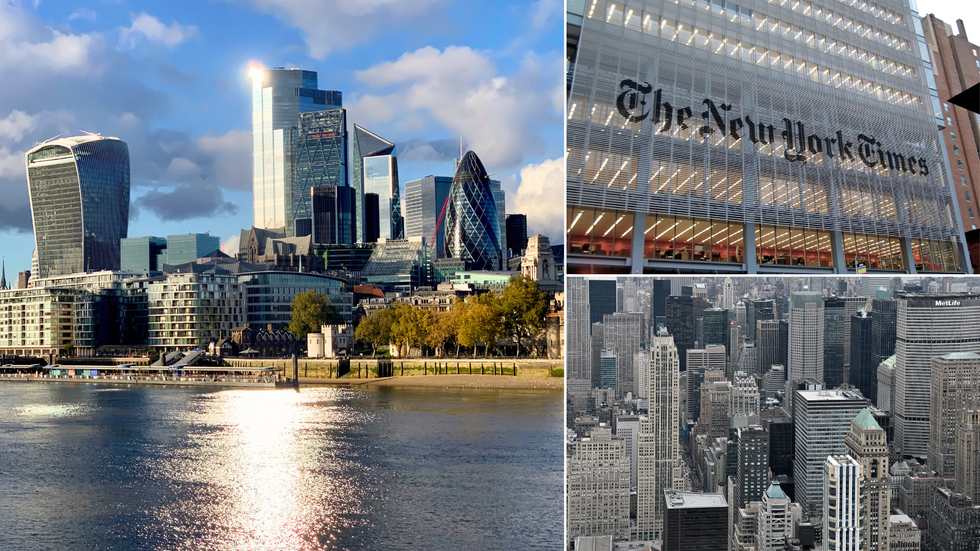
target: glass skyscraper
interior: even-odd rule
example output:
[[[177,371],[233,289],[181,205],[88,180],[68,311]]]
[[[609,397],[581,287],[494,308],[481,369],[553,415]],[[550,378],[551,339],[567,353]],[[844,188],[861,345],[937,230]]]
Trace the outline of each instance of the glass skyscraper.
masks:
[[[400,202],[395,144],[355,124],[354,129],[353,174],[355,193],[358,204],[357,209],[357,218],[358,242],[365,242],[366,209],[363,195],[375,193],[378,197],[378,210],[379,238],[392,239],[402,239],[404,235],[404,227]]]
[[[500,270],[502,257],[499,235],[500,223],[489,177],[482,163],[474,152],[469,151],[464,156],[458,166],[450,191],[450,198],[445,217],[445,230],[446,252],[448,257],[459,258],[467,262],[471,270]]]
[[[310,188],[312,208],[311,234],[314,243],[323,245],[330,244],[353,244],[356,237],[356,229],[354,223],[355,190],[348,186],[323,186]]]
[[[302,113],[298,117],[298,131],[295,149],[295,176],[292,201],[293,220],[295,225],[292,233],[287,230],[287,235],[304,236],[311,234],[313,221],[317,216],[312,198],[311,190],[323,187],[348,187],[347,172],[348,136],[346,124],[346,112],[343,108]]]
[[[252,66],[249,70],[252,81],[253,171],[253,226],[260,228],[286,227],[288,236],[294,234],[293,197],[295,142],[297,138],[299,113],[337,109],[342,108],[342,94],[338,91],[317,90],[317,72],[296,69],[277,68],[266,70]]]
[[[893,271],[962,273],[968,269],[960,220],[937,124],[942,120],[922,29],[914,2],[808,0],[781,2],[754,0],[572,0],[568,2],[567,204],[568,272],[636,273],[722,271],[750,273]]]
[[[117,138],[87,135],[48,141],[26,152],[27,175],[34,228],[38,266],[35,277],[44,278],[87,271],[120,269],[120,240],[127,237],[130,199],[130,173],[128,145]]]
[[[432,243],[432,255],[434,259],[445,256],[445,235],[441,223],[440,216],[444,216],[443,208],[447,205],[447,200],[453,179],[449,177],[428,176],[421,179],[407,182],[405,186],[405,237],[423,237],[427,243]]]

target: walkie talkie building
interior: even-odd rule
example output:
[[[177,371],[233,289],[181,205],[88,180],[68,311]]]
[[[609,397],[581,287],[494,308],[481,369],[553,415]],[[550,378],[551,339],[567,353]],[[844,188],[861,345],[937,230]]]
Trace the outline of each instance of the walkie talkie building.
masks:
[[[26,167],[38,262],[37,278],[46,278],[89,271],[120,269],[120,239],[127,238],[130,200],[130,171],[128,145],[117,138],[87,135],[53,140],[37,145],[26,153]]]
[[[897,0],[570,0],[568,8],[567,199],[568,270],[572,273],[738,272],[966,272],[968,265],[957,206],[952,199],[944,151],[937,128],[938,102],[916,7]]]

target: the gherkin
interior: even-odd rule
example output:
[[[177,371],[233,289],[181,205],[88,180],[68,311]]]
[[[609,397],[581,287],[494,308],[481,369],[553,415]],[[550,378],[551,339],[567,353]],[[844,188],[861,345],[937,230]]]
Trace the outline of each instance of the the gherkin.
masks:
[[[501,252],[497,208],[491,188],[490,179],[482,163],[474,152],[468,151],[463,157],[459,164],[450,189],[445,218],[445,240],[447,257],[463,259],[471,270],[501,270]]]

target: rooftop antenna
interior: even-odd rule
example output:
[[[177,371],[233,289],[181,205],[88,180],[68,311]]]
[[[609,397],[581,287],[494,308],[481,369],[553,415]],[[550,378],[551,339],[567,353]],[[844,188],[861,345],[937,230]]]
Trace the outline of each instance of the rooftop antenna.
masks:
[[[79,131],[84,134],[95,137],[101,136],[101,133],[95,133],[83,130],[80,129]]]
[[[42,145],[55,140],[61,137],[62,133],[41,142],[37,142],[36,145]]]

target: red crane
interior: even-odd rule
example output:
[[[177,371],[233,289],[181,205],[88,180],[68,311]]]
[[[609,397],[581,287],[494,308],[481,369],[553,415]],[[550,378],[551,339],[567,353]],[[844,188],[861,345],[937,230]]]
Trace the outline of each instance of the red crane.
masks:
[[[437,243],[437,237],[441,223],[444,217],[447,208],[451,198],[450,194],[445,201],[444,204],[436,221],[435,232],[434,230],[431,242],[431,247],[435,248]],[[436,255],[437,257],[441,251],[437,251]]]

